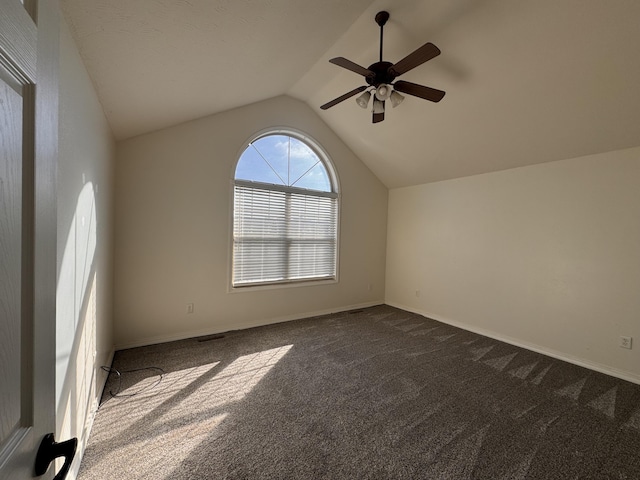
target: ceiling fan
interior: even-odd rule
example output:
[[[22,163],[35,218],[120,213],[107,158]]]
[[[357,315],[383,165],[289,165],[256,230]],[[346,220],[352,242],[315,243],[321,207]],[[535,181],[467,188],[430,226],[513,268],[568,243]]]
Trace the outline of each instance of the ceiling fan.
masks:
[[[325,110],[363,91],[365,92],[356,99],[357,104],[366,109],[373,92],[373,114],[372,123],[384,121],[385,101],[389,99],[393,107],[399,105],[404,99],[400,92],[438,103],[444,97],[445,92],[437,89],[401,80],[395,81],[397,77],[439,55],[441,51],[434,45],[428,42],[396,63],[387,62],[382,60],[383,44],[383,28],[390,16],[387,11],[379,11],[375,17],[375,21],[380,27],[380,60],[365,68],[343,57],[331,58],[330,62],[365,77],[367,85],[359,87],[319,107]],[[368,87],[373,87],[370,92]]]

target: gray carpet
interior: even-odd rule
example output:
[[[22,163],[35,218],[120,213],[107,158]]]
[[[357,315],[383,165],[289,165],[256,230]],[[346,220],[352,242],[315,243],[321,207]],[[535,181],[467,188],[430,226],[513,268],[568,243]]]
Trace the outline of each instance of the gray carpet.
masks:
[[[336,314],[241,331],[117,352],[113,367],[121,371],[157,366],[165,371],[141,370],[121,374],[121,386],[116,374],[111,374],[80,470],[80,480],[119,479],[623,479],[640,479],[640,386],[503,343],[388,306],[379,306],[356,312]]]

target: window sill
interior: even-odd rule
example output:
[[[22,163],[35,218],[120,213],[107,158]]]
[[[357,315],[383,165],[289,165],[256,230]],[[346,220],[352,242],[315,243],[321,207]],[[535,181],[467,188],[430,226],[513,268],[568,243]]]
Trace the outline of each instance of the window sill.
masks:
[[[240,286],[236,287],[230,286],[227,293],[236,293],[253,292],[263,290],[268,290],[288,288],[306,287],[315,286],[335,284],[338,284],[338,279],[324,279],[320,280],[307,280],[287,282],[263,284]]]

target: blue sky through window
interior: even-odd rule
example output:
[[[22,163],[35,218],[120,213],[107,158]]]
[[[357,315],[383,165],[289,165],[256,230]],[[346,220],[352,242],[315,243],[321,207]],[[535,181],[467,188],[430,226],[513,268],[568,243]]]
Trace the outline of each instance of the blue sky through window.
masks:
[[[316,153],[305,143],[295,138],[284,135],[269,135],[260,138],[250,144],[241,155],[236,168],[235,178],[245,180],[296,187],[320,191],[331,191],[331,184],[326,168]]]

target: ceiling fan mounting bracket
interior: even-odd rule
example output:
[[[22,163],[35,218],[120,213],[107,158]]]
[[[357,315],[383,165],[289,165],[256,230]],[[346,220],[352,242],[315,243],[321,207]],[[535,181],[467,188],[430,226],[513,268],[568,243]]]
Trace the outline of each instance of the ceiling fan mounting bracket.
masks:
[[[375,18],[375,22],[381,27],[383,27],[389,19],[390,15],[387,11],[381,11],[376,14]]]

